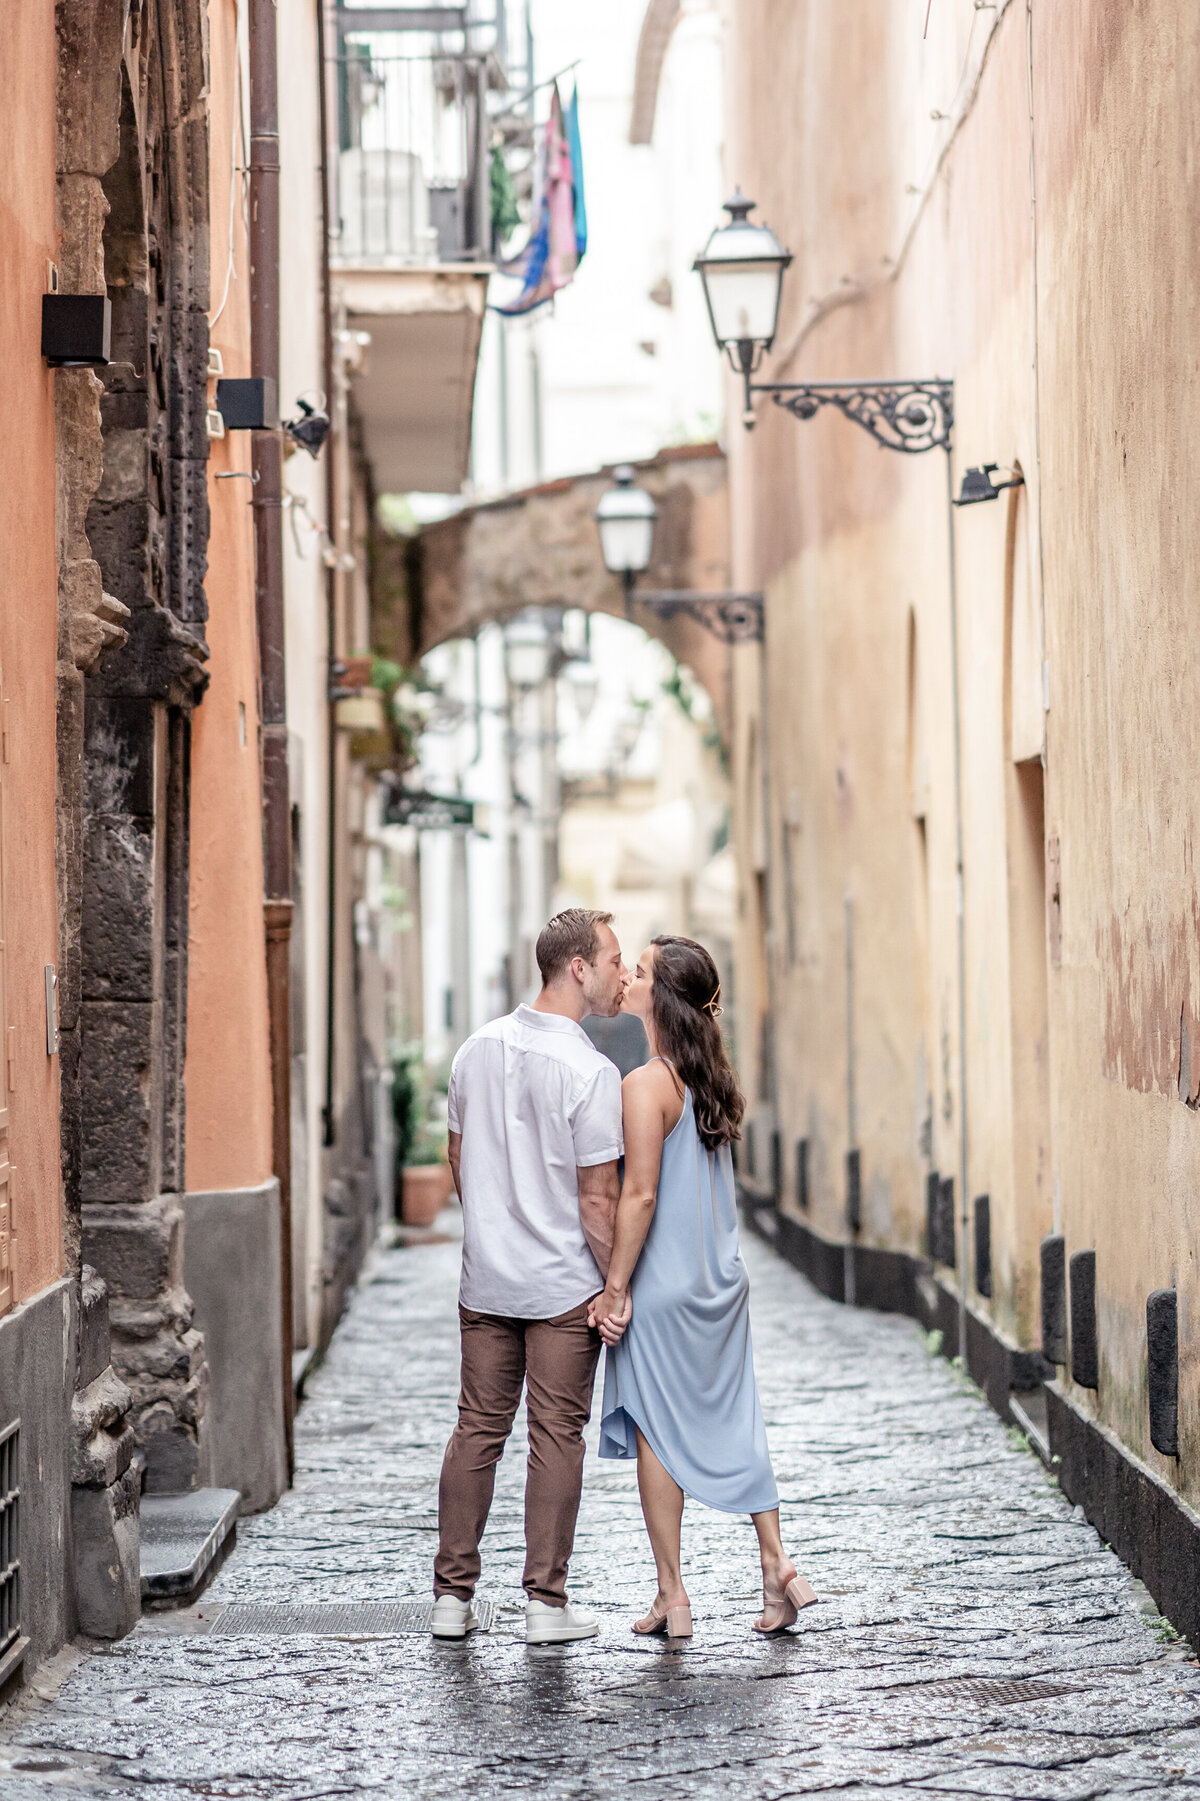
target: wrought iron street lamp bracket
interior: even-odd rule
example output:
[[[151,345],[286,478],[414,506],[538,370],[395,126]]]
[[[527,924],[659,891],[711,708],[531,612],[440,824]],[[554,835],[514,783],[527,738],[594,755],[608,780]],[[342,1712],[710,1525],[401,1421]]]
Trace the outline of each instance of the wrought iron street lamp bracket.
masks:
[[[810,420],[823,406],[833,406],[871,435],[884,448],[915,455],[934,448],[950,449],[953,420],[954,381],[935,378],[904,382],[784,383],[752,383],[747,373],[745,424],[753,425],[752,396],[767,393],[774,402],[800,420]]]
[[[662,618],[669,619],[682,614],[694,620],[714,636],[728,644],[761,641],[763,634],[763,596],[761,592],[672,590],[646,591],[630,589],[629,600],[644,606]]]

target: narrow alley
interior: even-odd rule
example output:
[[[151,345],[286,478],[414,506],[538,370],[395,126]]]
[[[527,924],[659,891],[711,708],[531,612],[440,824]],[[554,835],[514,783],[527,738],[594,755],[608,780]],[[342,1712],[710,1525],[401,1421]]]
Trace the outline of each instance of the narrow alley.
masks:
[[[747,1239],[760,1386],[783,1499],[784,1536],[822,1598],[789,1635],[763,1643],[748,1630],[759,1601],[750,1525],[691,1506],[685,1518],[686,1570],[698,1631],[686,1650],[632,1637],[628,1625],[654,1592],[633,1474],[589,1455],[571,1590],[603,1617],[600,1638],[576,1647],[527,1650],[521,1635],[522,1451],[518,1434],[503,1465],[484,1551],[483,1596],[495,1606],[490,1629],[464,1647],[432,1643],[413,1608],[406,1622],[363,1610],[428,1601],[440,1454],[453,1417],[457,1365],[455,1212],[432,1241],[376,1253],[297,1419],[297,1482],[270,1513],[240,1522],[237,1548],[199,1604],[185,1613],[146,1615],[129,1638],[91,1653],[67,1649],[43,1666],[6,1722],[0,1769],[4,1799],[207,1795],[267,1801],[337,1795],[615,1797],[632,1785],[649,1797],[801,1794],[987,1796],[1073,1801],[1117,1794],[1192,1795],[1200,1781],[1200,1672],[1148,1598],[1016,1436],[907,1320],[836,1306],[754,1239]],[[279,1608],[344,1610],[288,1619]]]

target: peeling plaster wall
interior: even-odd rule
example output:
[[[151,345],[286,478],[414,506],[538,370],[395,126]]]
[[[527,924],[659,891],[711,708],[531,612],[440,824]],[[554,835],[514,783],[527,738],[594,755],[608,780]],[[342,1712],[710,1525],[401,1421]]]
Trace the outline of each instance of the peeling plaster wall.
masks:
[[[1101,1387],[1074,1395],[1195,1502],[1200,1421],[1200,1301],[1195,1248],[1200,1171],[1200,956],[1193,751],[1200,694],[1190,645],[1197,508],[1189,431],[1197,397],[1193,95],[1200,73],[1200,17],[1185,3],[1112,9],[1095,0],[1015,0],[982,14],[935,6],[923,50],[924,5],[876,0],[837,11],[803,0],[784,23],[767,0],[736,0],[729,12],[732,107],[728,165],[796,256],[770,375],[783,379],[950,375],[956,382],[953,482],[970,463],[1020,464],[1028,486],[956,516],[965,890],[968,1195],[990,1194],[994,1297],[978,1303],[1020,1344],[1038,1344],[1038,1240],[1053,1227],[1097,1255]],[[740,679],[734,730],[743,876],[740,993],[773,999],[767,1056],[741,1070],[785,1140],[785,1197],[793,1195],[795,1138],[810,1136],[811,1222],[834,1238],[846,1236],[844,1163],[852,1087],[863,1166],[863,1240],[923,1252],[926,1173],[958,1176],[961,1115],[946,471],[942,454],[895,456],[831,410],[802,425],[762,407],[757,432],[730,436],[735,578],[767,586],[768,827],[762,830],[755,672]],[[1149,1447],[1144,1304],[1151,1289],[1180,1290],[1180,1462]],[[853,921],[853,1005],[848,1007],[847,920]],[[1040,709],[1043,653],[1050,710]]]

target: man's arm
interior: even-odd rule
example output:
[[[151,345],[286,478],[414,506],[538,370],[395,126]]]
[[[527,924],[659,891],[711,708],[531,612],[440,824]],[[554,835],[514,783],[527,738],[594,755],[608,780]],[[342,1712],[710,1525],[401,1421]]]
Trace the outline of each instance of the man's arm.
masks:
[[[448,1159],[451,1169],[456,1192],[461,1204],[462,1192],[460,1174],[462,1136],[460,1132],[450,1131],[448,1138]]]
[[[616,1213],[620,1192],[617,1160],[577,1168],[580,1219],[587,1242],[603,1276],[607,1276],[613,1245]]]

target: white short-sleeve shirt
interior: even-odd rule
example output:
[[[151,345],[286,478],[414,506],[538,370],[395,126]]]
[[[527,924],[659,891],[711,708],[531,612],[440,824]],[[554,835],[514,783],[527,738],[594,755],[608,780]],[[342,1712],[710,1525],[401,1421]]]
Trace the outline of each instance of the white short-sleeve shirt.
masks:
[[[489,1023],[464,1042],[453,1061],[448,1098],[448,1127],[462,1136],[460,1175],[465,1236],[459,1302],[472,1311],[525,1319],[550,1319],[575,1308],[601,1289],[604,1284],[580,1222],[577,1169],[613,1161],[623,1153],[620,1075],[573,1020],[520,1005],[509,1015]]]

